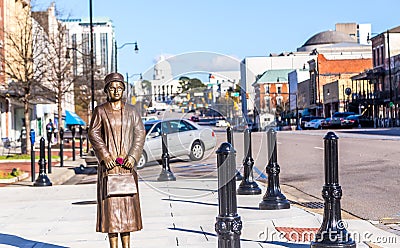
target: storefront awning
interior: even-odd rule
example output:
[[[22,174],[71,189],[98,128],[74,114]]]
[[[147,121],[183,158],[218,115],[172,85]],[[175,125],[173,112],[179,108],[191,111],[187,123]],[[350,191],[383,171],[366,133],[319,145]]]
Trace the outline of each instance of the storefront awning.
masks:
[[[66,109],[65,114],[66,112],[66,117],[65,122],[66,120],[66,125],[80,125],[85,126],[86,124],[75,112],[67,111]]]

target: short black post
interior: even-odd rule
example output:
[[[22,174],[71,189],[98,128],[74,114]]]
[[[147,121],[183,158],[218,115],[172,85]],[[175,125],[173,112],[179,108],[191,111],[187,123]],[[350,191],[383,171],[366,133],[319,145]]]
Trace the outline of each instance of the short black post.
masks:
[[[323,221],[320,228],[317,233],[314,241],[310,243],[312,248],[326,247],[343,248],[356,248],[356,243],[351,238],[349,233],[347,232],[345,223],[341,220],[341,208],[340,201],[342,194],[342,190],[339,184],[338,173],[338,138],[334,132],[328,132],[324,138],[324,161],[325,185],[323,186],[322,195],[324,199],[324,212]]]
[[[34,182],[35,180],[35,153],[34,149],[35,137],[35,133],[34,129],[31,129],[30,132],[31,151],[31,181]]]
[[[86,127],[86,144],[87,148],[86,149],[86,153],[89,153],[89,140],[88,135],[89,131],[89,127]]]
[[[170,158],[168,151],[168,147],[167,134],[164,132],[163,131],[161,135],[162,137],[162,170],[157,180],[160,181],[176,181],[176,178],[170,168],[169,162]]]
[[[290,209],[290,203],[282,193],[280,187],[279,179],[280,167],[277,161],[277,144],[276,131],[270,128],[267,133],[268,151],[268,164],[266,170],[268,177],[268,184],[267,189],[262,201],[259,204],[259,208],[263,210],[269,210]]]
[[[240,248],[240,238],[242,227],[241,217],[237,214],[237,202],[235,188],[236,190],[236,184],[235,180],[236,168],[235,150],[231,144],[226,142],[221,144],[221,145],[217,151],[218,187],[219,215],[216,217],[215,230],[218,236],[218,248]]]
[[[79,145],[80,143],[79,149],[80,149],[79,151],[81,159],[83,156],[83,135],[82,137],[83,131],[82,126],[79,126],[79,143],[80,141]]]
[[[42,137],[40,140],[40,156],[38,164],[39,164],[39,173],[38,177],[34,183],[33,185],[36,186],[52,186],[52,184],[46,174],[46,169],[45,150],[45,139]]]
[[[64,132],[63,128],[60,128],[59,134],[60,140],[60,149],[59,153],[60,159],[60,167],[63,167],[64,163],[63,162],[64,155],[63,157],[64,137]]]
[[[226,132],[227,130],[227,142],[231,144],[233,148],[234,146],[233,131],[231,127],[227,127]],[[236,175],[235,177],[236,181],[240,181],[244,178],[243,177],[240,173],[240,171],[236,169]]]
[[[241,183],[240,184],[237,191],[237,194],[242,195],[254,195],[261,194],[261,190],[258,186],[253,177],[253,169],[254,161],[252,157],[251,135],[251,131],[250,129],[246,129],[244,133],[244,151],[245,157],[243,160],[244,172],[244,176]]]
[[[75,126],[73,126],[71,132],[72,130],[72,155],[73,161],[76,161],[75,148],[75,135],[76,129],[75,131]]]
[[[51,165],[52,167],[51,154],[51,144],[52,132],[47,131],[49,132],[47,132],[48,148],[48,156],[47,154],[48,162],[48,173],[51,174],[52,172]]]

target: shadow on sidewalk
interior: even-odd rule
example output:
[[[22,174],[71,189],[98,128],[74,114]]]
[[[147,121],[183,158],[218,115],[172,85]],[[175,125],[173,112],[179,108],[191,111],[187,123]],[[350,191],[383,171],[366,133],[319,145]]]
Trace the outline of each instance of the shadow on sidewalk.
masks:
[[[51,244],[35,241],[29,240],[13,235],[0,233],[0,244],[8,245],[16,247],[34,247],[53,248],[67,248],[67,247]]]

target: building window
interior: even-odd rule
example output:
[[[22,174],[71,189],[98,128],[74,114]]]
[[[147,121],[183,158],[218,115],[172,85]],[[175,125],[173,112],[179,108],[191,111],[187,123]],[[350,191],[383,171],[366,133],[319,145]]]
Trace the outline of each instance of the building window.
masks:
[[[72,52],[73,56],[72,54],[73,71],[73,75],[76,76],[77,76],[78,72],[77,67],[77,51],[75,50],[70,51],[72,50],[68,51],[71,52]],[[78,47],[77,46],[76,34],[73,34],[71,38],[72,47],[74,48]]]
[[[101,67],[104,68],[105,71],[108,72],[108,34],[106,33],[101,33],[100,36],[100,51]]]
[[[265,93],[270,93],[270,86],[269,85],[265,85],[264,87],[265,91]]]
[[[83,74],[84,74],[88,73],[89,69],[89,61],[88,56],[83,56],[90,54],[90,43],[89,34],[87,33],[83,33],[82,36],[82,52],[83,70]]]
[[[282,92],[281,88],[283,87],[279,86],[277,88],[277,93],[279,94],[283,93]]]
[[[383,65],[384,63],[384,57],[385,59],[384,52],[384,47],[382,46],[380,47],[381,51],[381,63],[379,64]]]
[[[96,60],[97,56],[96,53],[97,55],[96,46],[96,33],[93,33],[93,60],[94,60],[93,62],[96,66]]]
[[[376,50],[377,49],[373,48],[373,53],[372,51],[373,59],[373,67],[376,67],[377,66],[376,59]]]

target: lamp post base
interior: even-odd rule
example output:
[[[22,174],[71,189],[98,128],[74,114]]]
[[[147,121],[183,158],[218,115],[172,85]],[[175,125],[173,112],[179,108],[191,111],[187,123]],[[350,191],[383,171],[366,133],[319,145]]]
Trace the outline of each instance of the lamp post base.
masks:
[[[168,171],[164,169],[163,168],[157,180],[158,181],[176,181],[176,177],[174,175],[171,171]]]
[[[290,205],[289,201],[285,198],[281,199],[272,198],[270,199],[265,199],[259,203],[259,208],[262,210],[275,210],[286,209],[290,209]]]
[[[52,186],[52,184],[50,180],[47,176],[46,174],[40,174],[34,183],[33,186]]]
[[[256,182],[250,182],[244,183],[242,182],[239,186],[237,190],[237,194],[240,195],[256,195],[261,194],[261,190],[257,184]]]

